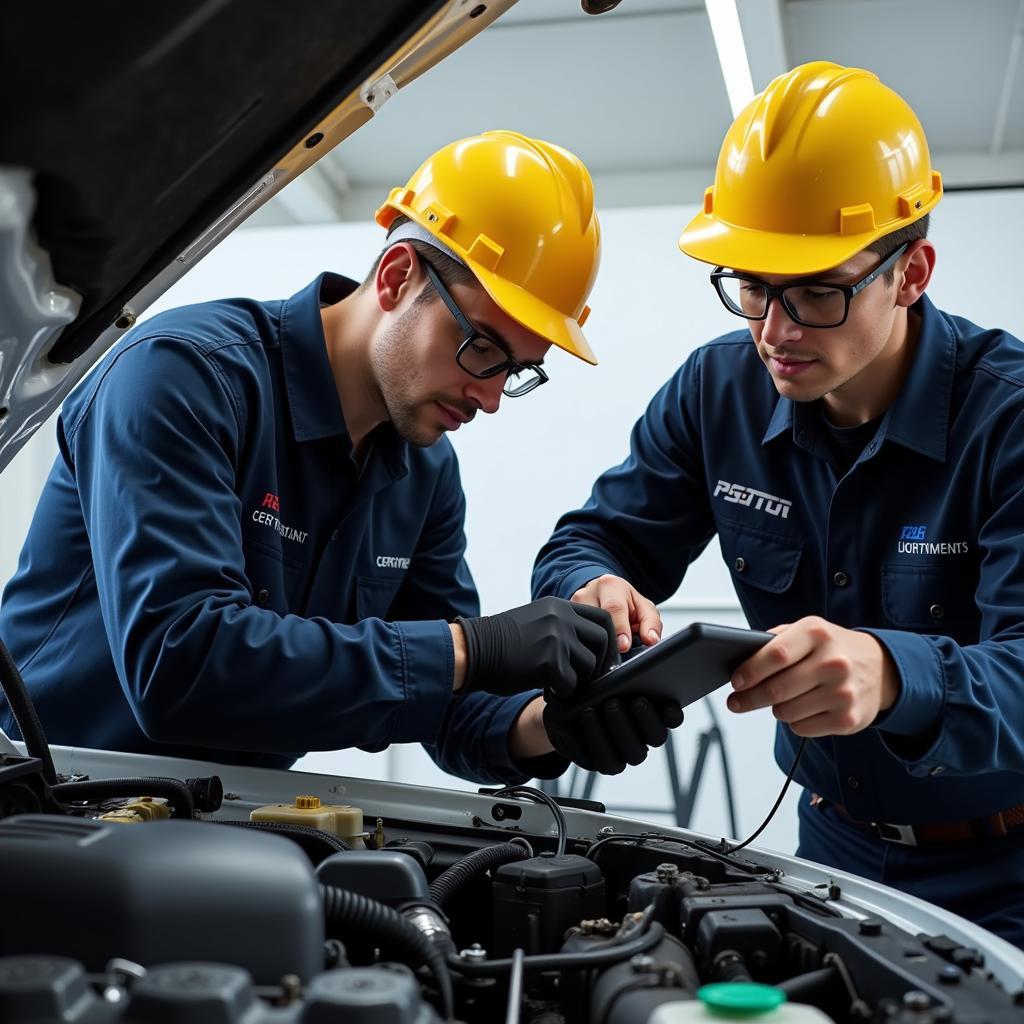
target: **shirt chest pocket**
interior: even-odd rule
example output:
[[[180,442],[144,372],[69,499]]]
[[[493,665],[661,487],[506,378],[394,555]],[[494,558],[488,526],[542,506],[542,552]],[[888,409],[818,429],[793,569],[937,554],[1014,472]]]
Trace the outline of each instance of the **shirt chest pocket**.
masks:
[[[402,578],[358,576],[356,582],[356,621],[371,617],[385,618],[402,582]]]
[[[731,571],[734,583],[738,587],[751,587],[769,594],[782,594],[792,586],[800,563],[804,543],[800,539],[781,537],[723,523],[720,527],[720,543],[724,559]]]
[[[947,634],[953,627],[976,623],[980,616],[974,600],[974,583],[949,567],[938,566],[882,564],[881,569],[881,597],[883,614],[895,626],[920,632]]]

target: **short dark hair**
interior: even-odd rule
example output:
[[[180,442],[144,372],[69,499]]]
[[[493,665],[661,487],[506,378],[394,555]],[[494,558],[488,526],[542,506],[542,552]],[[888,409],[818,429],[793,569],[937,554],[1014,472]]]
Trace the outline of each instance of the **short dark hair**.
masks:
[[[895,251],[898,247],[926,237],[929,225],[930,213],[925,215],[907,226],[885,235],[879,238],[867,246],[867,250],[876,253],[885,258]],[[887,285],[893,284],[894,276],[894,268],[890,267],[882,275]]]
[[[437,248],[417,239],[402,239],[411,245],[421,260],[430,264],[447,287],[460,283],[476,283],[476,279],[468,266],[451,258]],[[387,243],[378,255],[359,288],[360,292],[370,286],[374,279],[383,255],[396,243]],[[416,299],[416,304],[433,300],[437,296],[429,280]],[[409,222],[410,218],[400,214],[389,230],[393,230]]]

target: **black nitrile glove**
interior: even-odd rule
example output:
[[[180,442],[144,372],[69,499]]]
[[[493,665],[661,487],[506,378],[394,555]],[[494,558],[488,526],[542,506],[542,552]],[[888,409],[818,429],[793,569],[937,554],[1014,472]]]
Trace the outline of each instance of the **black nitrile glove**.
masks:
[[[570,696],[579,684],[585,684],[618,662],[617,642],[610,615],[604,610],[552,597],[545,597],[526,605],[496,615],[470,618],[456,618],[464,633],[467,650],[467,668],[464,691],[479,690],[507,696],[535,688],[546,688],[562,699]]]
[[[556,698],[548,698],[543,715],[544,724],[550,740],[557,751],[585,770],[610,775],[621,773],[627,764],[638,765],[644,761],[650,748],[663,746],[670,730],[683,722],[683,711],[675,702],[659,700],[656,704],[644,697],[635,696],[627,698],[611,698],[595,706],[575,707],[572,711]]]

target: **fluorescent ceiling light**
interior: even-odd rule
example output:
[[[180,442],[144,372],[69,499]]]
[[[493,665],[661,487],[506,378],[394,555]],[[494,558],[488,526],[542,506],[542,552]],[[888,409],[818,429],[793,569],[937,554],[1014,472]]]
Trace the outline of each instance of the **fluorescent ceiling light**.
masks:
[[[706,7],[731,108],[734,118],[754,98],[754,92],[750,68],[741,28],[735,0],[705,0]]]

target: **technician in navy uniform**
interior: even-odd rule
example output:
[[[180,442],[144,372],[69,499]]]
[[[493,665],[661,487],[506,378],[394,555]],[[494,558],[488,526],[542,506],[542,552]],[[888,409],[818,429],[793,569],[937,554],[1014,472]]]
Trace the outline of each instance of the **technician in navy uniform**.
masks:
[[[534,594],[564,596],[609,610],[624,650],[633,632],[650,644],[662,633],[655,605],[675,592],[687,567],[716,535],[749,624],[778,635],[734,673],[728,707],[738,714],[769,708],[777,719],[776,760],[789,772],[801,738],[809,739],[795,776],[806,790],[800,804],[800,855],[897,887],[949,908],[1024,946],[1024,346],[1002,330],[985,329],[936,309],[926,295],[936,256],[925,229],[942,191],[920,123],[907,104],[867,71],[814,62],[779,77],[741,113],[725,137],[713,186],[679,242],[684,252],[716,267],[711,280],[726,308],[747,321],[746,328],[699,347],[655,397],[633,431],[629,458],[599,478],[585,507],[563,517],[535,565]]]
[[[429,158],[404,188],[395,188],[376,216],[389,232],[385,250],[362,284],[327,272],[285,302],[234,299],[177,309],[152,318],[122,340],[66,402],[58,427],[59,452],[0,611],[0,633],[23,674],[51,742],[285,767],[304,751],[422,741],[444,769],[480,781],[516,782],[565,770],[545,734],[538,686],[563,695],[586,683],[617,657],[608,614],[552,598],[484,619],[464,556],[464,501],[455,454],[444,434],[545,382],[544,359],[551,344],[596,363],[581,329],[599,262],[600,238],[589,173],[565,149],[509,132],[492,132],[451,144]],[[663,743],[667,727],[651,707],[646,736]],[[0,725],[18,735],[7,709]]]

